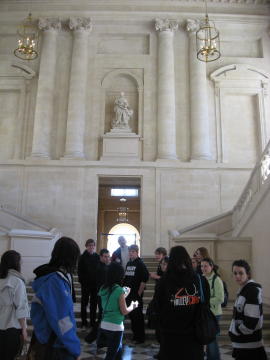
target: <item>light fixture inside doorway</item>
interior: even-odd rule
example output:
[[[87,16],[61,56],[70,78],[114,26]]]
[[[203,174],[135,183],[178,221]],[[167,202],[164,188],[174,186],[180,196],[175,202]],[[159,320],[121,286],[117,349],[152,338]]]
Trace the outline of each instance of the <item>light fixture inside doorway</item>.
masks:
[[[20,24],[17,31],[18,37],[18,47],[14,51],[14,55],[19,58],[23,60],[32,60],[38,57],[38,41],[39,33],[38,28],[36,22],[33,21],[31,12],[28,17]]]
[[[117,222],[120,223],[127,223],[128,221],[128,210],[130,210],[126,207],[121,207],[117,208],[118,213]]]
[[[198,60],[205,62],[210,62],[219,59],[221,55],[220,50],[220,45],[219,32],[216,28],[214,22],[209,20],[207,6],[207,0],[203,0],[205,1],[205,19],[201,22],[199,30],[196,33],[196,42],[197,56]]]

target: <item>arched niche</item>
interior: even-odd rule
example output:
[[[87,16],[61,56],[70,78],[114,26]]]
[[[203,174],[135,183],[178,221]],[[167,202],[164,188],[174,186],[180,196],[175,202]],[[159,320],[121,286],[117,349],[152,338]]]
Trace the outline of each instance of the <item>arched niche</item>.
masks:
[[[267,121],[269,117],[269,105],[268,92],[269,76],[265,71],[256,68],[247,64],[232,64],[219,68],[210,74],[210,79],[214,82],[215,94],[215,106],[217,137],[217,156],[218,162],[233,163],[249,163],[254,164],[269,140],[270,134],[270,127]]]
[[[137,134],[141,134],[142,93],[143,85],[141,77],[140,70],[136,69],[132,71],[133,70],[120,69],[116,69],[111,71],[104,76],[102,80],[101,85],[103,92],[103,114],[102,118],[104,119],[103,124],[103,133],[109,132],[111,128],[111,123],[114,117],[114,103],[115,99],[119,96],[121,92],[124,92],[127,99],[130,107],[133,111],[133,115],[130,120],[129,125],[133,132]]]

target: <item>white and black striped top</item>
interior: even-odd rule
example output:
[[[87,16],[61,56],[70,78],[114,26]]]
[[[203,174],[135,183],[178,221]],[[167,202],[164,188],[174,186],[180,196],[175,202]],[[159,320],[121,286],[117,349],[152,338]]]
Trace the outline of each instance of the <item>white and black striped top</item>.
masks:
[[[252,280],[249,280],[238,292],[233,311],[233,318],[230,326],[229,333],[232,343],[233,348],[246,349],[251,349],[258,348],[263,346],[262,335],[263,317],[262,294],[262,289],[260,284],[256,283]]]

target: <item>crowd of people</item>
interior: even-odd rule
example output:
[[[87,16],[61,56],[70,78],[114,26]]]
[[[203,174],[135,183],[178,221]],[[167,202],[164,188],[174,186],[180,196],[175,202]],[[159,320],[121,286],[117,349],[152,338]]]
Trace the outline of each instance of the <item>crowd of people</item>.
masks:
[[[91,238],[84,243],[86,248],[82,255],[76,241],[67,237],[62,237],[55,243],[49,263],[40,266],[33,271],[36,277],[32,284],[34,294],[31,305],[30,316],[33,326],[33,333],[28,351],[29,359],[38,360],[79,360],[81,352],[73,307],[75,296],[73,281],[73,274],[77,271],[81,289],[81,330],[88,330],[85,339],[88,343],[97,342],[97,347],[107,346],[106,360],[122,360],[122,343],[125,315],[129,316],[133,335],[132,344],[136,346],[145,342],[145,324],[143,308],[143,295],[149,278],[155,280],[155,289],[151,307],[155,314],[155,334],[161,350],[153,357],[163,360],[179,359],[184,360],[220,360],[218,334],[208,345],[203,345],[196,336],[195,328],[198,310],[202,300],[202,287],[204,291],[204,301],[214,315],[218,324],[222,315],[222,306],[226,305],[226,287],[218,272],[218,267],[210,257],[207,249],[202,247],[196,250],[192,259],[183,246],[176,246],[170,249],[169,257],[165,248],[161,247],[156,249],[155,256],[158,263],[157,270],[150,273],[139,255],[139,247],[135,244],[127,247],[125,238],[121,235],[118,240],[120,247],[110,256],[108,249],[102,249],[97,255],[95,241]],[[235,260],[232,265],[232,276],[240,287],[234,304],[231,324],[229,330],[233,351],[232,356],[237,360],[267,360],[262,338],[263,314],[261,285],[252,280],[250,265],[244,260]],[[27,321],[29,310],[24,279],[20,271],[21,257],[18,252],[11,250],[2,254],[0,266],[0,360],[14,360],[20,351],[21,345],[27,338]],[[87,309],[90,302],[89,316]]]

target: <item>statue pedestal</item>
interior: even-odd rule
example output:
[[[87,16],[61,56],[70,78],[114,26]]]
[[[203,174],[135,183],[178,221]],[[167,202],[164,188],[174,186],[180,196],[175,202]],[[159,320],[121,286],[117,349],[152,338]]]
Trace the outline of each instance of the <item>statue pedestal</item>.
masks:
[[[140,136],[136,134],[126,130],[122,129],[113,129],[109,132],[103,136],[103,148],[102,155],[100,160],[125,159],[141,160],[141,145]]]

